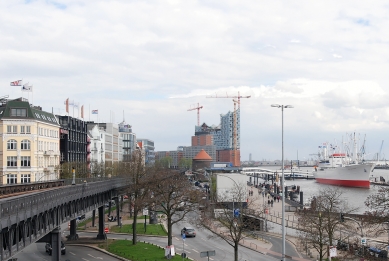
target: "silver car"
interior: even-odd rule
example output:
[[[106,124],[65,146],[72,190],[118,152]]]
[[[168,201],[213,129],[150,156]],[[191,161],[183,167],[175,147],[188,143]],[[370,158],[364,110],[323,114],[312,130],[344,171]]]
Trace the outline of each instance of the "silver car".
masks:
[[[190,227],[184,227],[181,231],[181,235],[185,234],[186,237],[196,237],[196,233],[194,228]]]

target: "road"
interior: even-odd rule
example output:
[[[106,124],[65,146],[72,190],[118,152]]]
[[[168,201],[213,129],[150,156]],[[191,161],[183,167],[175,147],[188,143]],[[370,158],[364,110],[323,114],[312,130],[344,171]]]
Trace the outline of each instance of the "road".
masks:
[[[200,252],[212,250],[215,250],[216,254],[208,259],[212,261],[219,261],[232,260],[234,255],[233,247],[223,240],[213,235],[210,231],[203,229],[195,228],[197,233],[196,237],[192,238],[186,238],[184,242],[180,234],[182,228],[186,226],[194,227],[185,220],[173,226],[173,243],[177,253],[182,253],[184,248],[186,255],[194,260],[208,260],[205,258],[200,258]],[[67,250],[66,255],[61,255],[61,260],[66,261],[66,260],[73,261],[77,260],[92,261],[98,260],[111,261],[116,261],[118,260],[99,251],[90,248],[79,246],[74,246],[66,245]],[[37,243],[30,246],[16,256],[19,260],[40,261],[45,260],[50,261],[51,257],[45,252],[44,243]],[[244,261],[257,260],[259,259],[269,261],[279,260],[279,256],[272,256],[270,252],[266,255],[244,247],[239,245],[239,260]],[[164,247],[167,245],[167,237],[154,237],[138,236],[138,240],[149,242]],[[261,235],[273,244],[272,251],[281,253],[281,238],[277,238]],[[128,235],[108,234],[108,238],[117,239],[130,240],[132,236]],[[79,237],[95,237],[96,233],[77,231]],[[298,256],[293,247],[286,243],[287,254],[296,253],[294,256]],[[68,235],[67,224],[63,224],[61,227],[64,236]]]
[[[99,251],[97,251],[91,248],[80,246],[66,246],[66,254],[61,256],[60,260],[63,261],[82,261],[80,260],[87,261],[118,261],[118,259]],[[45,252],[45,243],[36,243],[29,246],[22,251],[16,255],[14,257],[21,261],[25,260],[32,261],[51,261],[51,256]]]

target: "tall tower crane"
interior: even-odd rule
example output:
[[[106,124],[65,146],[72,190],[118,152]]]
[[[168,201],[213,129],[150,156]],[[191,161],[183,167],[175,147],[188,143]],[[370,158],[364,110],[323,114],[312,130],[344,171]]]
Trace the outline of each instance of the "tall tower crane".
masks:
[[[243,98],[249,98],[252,96],[241,96],[239,92],[237,96],[231,96],[227,94],[225,96],[221,96],[215,95],[206,96],[206,98],[232,98],[232,100],[234,103],[233,125],[233,154],[232,156],[234,160],[234,166],[237,166],[238,162],[237,157],[237,118],[236,114],[237,114],[236,104],[238,104],[238,109],[240,109],[240,99]]]
[[[197,107],[191,108],[186,111],[190,111],[198,109],[197,110],[197,125],[200,126],[200,109],[204,108],[202,107],[204,106],[200,106],[198,102]]]

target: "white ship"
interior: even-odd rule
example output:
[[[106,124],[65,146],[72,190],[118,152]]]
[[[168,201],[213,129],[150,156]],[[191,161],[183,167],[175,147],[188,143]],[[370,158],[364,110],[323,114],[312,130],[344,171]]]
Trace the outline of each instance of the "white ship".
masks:
[[[358,154],[355,133],[351,136],[353,150],[346,153],[340,152],[336,152],[329,153],[328,150],[334,151],[338,149],[337,146],[333,146],[330,144],[326,143],[321,146],[320,158],[320,162],[313,173],[317,183],[353,187],[370,188],[370,177],[376,163],[365,163],[363,160],[363,149]],[[346,145],[346,152],[348,148]]]

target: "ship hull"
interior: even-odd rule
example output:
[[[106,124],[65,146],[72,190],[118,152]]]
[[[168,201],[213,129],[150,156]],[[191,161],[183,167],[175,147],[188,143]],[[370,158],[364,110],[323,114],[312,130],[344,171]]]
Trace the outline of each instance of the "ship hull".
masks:
[[[325,184],[341,186],[351,187],[370,188],[370,182],[369,178],[373,169],[375,164],[371,163],[367,163],[365,164],[361,164],[349,165],[342,167],[336,167],[332,168],[330,167],[326,167],[318,169],[314,173],[315,178],[317,183]]]

